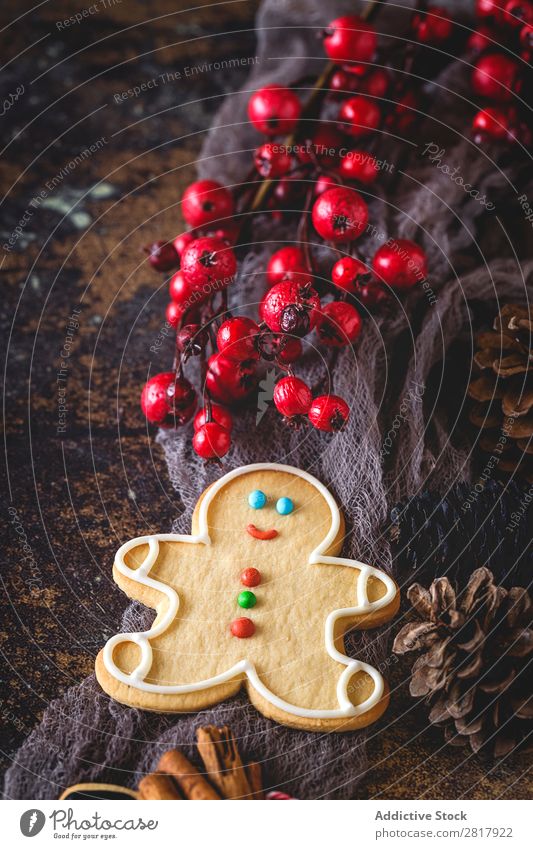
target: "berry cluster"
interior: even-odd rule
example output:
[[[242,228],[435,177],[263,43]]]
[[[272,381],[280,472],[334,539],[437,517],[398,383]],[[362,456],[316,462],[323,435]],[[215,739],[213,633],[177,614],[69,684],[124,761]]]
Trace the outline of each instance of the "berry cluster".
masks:
[[[182,213],[190,229],[169,243],[157,242],[147,248],[150,265],[163,272],[178,268],[170,279],[167,320],[176,330],[176,370],[156,375],[144,386],[141,404],[147,419],[163,427],[180,426],[192,419],[197,407],[196,391],[182,373],[189,357],[201,357],[203,405],[194,418],[193,448],[205,460],[220,459],[230,450],[233,419],[228,409],[243,403],[257,385],[260,362],[274,363],[281,375],[273,395],[274,406],[289,425],[300,426],[304,423],[327,433],[342,430],[350,414],[346,401],[337,395],[313,390],[293,371],[303,352],[302,339],[312,332],[325,348],[336,349],[355,344],[362,327],[361,309],[375,309],[395,291],[398,295],[425,281],[428,271],[426,254],[417,243],[404,239],[389,239],[372,255],[359,255],[354,245],[368,229],[369,212],[363,191],[381,177],[379,160],[362,145],[379,132],[406,134],[421,109],[421,94],[406,84],[413,65],[413,49],[407,51],[399,74],[379,54],[377,33],[368,21],[350,14],[332,21],[323,33],[324,51],[331,61],[305,105],[291,88],[270,84],[253,93],[248,104],[249,120],[263,137],[253,156],[252,176],[231,191],[214,180],[199,180],[188,187],[182,198]],[[258,317],[229,314],[227,307],[227,287],[232,285],[237,269],[238,241],[242,242],[250,211],[266,211],[276,219],[299,219],[297,243],[283,247],[271,256],[265,271],[269,287],[261,300]],[[481,55],[472,75],[475,92],[488,97],[517,90],[520,74],[502,70],[513,59],[493,52]],[[454,35],[454,24],[441,9],[425,6],[411,17],[415,49],[424,50],[429,45],[442,45]],[[320,237],[332,252],[332,265],[326,280],[310,248]],[[338,104],[337,121],[328,123],[319,119],[326,99]],[[500,65],[490,71],[486,58],[496,56]],[[479,11],[498,4],[478,2]],[[529,26],[528,11],[521,24]]]
[[[471,86],[475,95],[486,100],[487,104],[474,117],[472,127],[474,138],[477,143],[488,141],[517,141],[527,146],[531,144],[532,134],[525,117],[514,104],[517,95],[523,95],[526,87],[525,71],[533,55],[533,2],[524,0],[476,0],[476,16],[479,27],[469,36],[468,47],[478,55],[471,76]]]

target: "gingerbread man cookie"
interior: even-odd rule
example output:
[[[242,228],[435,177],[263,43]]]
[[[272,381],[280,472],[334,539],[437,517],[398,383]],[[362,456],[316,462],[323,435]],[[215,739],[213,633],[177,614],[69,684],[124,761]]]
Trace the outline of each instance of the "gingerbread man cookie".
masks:
[[[245,684],[252,704],[266,716],[284,724],[308,730],[348,731],[368,725],[380,716],[388,704],[388,690],[380,673],[371,666],[344,653],[344,633],[351,628],[370,628],[388,622],[399,609],[399,591],[394,581],[383,571],[357,561],[338,557],[344,538],[344,521],[333,497],[319,481],[307,472],[286,465],[258,463],[230,471],[204,491],[193,513],[192,536],[169,533],[142,536],[125,543],[116,554],[113,577],[127,595],[158,611],[150,629],[142,632],[116,634],[97,656],[96,673],[101,687],[116,700],[130,706],[157,711],[197,711],[233,695]]]

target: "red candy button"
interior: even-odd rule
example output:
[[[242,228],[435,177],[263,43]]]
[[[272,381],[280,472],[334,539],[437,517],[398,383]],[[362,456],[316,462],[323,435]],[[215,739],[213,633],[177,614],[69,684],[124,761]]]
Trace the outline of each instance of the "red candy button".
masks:
[[[231,624],[230,628],[233,635],[239,638],[247,638],[252,636],[255,632],[255,626],[252,620],[246,617],[242,617],[234,620]]]
[[[259,585],[261,581],[261,576],[260,572],[255,568],[251,567],[244,570],[241,574],[240,578],[241,582],[244,586],[251,587],[255,587]]]

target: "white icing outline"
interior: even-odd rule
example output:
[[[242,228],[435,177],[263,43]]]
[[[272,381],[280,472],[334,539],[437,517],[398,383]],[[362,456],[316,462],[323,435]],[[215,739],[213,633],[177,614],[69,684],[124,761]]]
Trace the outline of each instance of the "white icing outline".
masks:
[[[323,554],[335,541],[341,526],[340,512],[334,498],[324,485],[308,472],[287,465],[272,463],[256,463],[232,470],[212,485],[201,502],[198,516],[200,532],[195,536],[169,533],[142,536],[130,540],[121,546],[116,555],[115,565],[120,573],[138,583],[153,588],[167,597],[168,604],[163,613],[160,608],[151,628],[147,631],[115,634],[106,644],[103,650],[103,662],[108,672],[118,681],[146,692],[173,695],[197,692],[232,680],[243,673],[257,693],[274,706],[290,714],[312,719],[338,719],[357,716],[370,710],[382,697],[384,690],[384,679],[375,667],[350,657],[335,648],[334,633],[336,620],[374,611],[389,604],[396,596],[396,585],[388,575],[380,570],[358,561]],[[239,661],[225,672],[202,681],[183,685],[161,685],[149,683],[144,680],[152,665],[153,654],[150,639],[163,633],[173,621],[179,609],[179,596],[170,586],[149,577],[149,573],[156,561],[159,550],[159,541],[211,545],[207,521],[208,509],[215,495],[230,481],[241,475],[265,470],[285,472],[304,479],[316,488],[329,505],[332,519],[330,530],[323,541],[310,554],[308,564],[342,565],[361,570],[357,580],[357,606],[336,609],[327,616],[325,626],[325,644],[329,656],[347,667],[338,678],[337,691],[339,709],[317,710],[294,706],[275,695],[262,682],[253,663],[246,659]],[[113,659],[114,648],[121,642],[134,642],[141,650],[141,659],[137,667],[128,675],[118,668]],[[350,679],[359,671],[365,671],[374,681],[374,690],[366,700],[357,706],[350,701],[347,690]],[[139,569],[132,570],[124,563],[124,557],[132,548],[148,543],[149,551]],[[368,601],[367,582],[370,576],[375,576],[386,585],[386,595],[374,602]]]

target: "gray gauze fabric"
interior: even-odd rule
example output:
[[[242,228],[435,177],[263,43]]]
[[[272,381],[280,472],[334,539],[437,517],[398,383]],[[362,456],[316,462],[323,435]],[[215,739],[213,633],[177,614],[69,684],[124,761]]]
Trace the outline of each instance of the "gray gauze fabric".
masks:
[[[359,241],[363,256],[369,257],[389,235],[417,239],[428,253],[432,294],[420,287],[367,320],[355,350],[345,349],[335,356],[313,349],[312,336],[297,372],[316,390],[331,388],[348,400],[352,411],[346,431],[331,438],[311,429],[294,431],[284,426],[270,404],[258,425],[255,408],[235,416],[234,445],[225,469],[260,461],[278,461],[309,470],[330,487],[344,510],[349,531],[343,554],[392,569],[391,556],[384,532],[389,506],[429,485],[444,491],[453,481],[470,477],[470,447],[451,435],[456,424],[447,413],[447,398],[439,389],[443,363],[455,342],[472,339],[468,301],[485,302],[495,308],[498,298],[522,298],[533,267],[498,257],[511,240],[498,216],[498,198],[512,195],[519,165],[502,166],[494,150],[478,151],[465,134],[472,118],[468,63],[455,60],[428,89],[430,118],[423,116],[407,143],[381,133],[366,146],[393,166],[366,195],[374,229]],[[7,775],[6,795],[15,798],[55,798],[63,787],[78,781],[113,779],[133,786],[143,773],[153,769],[162,751],[177,745],[195,759],[195,728],[208,723],[227,724],[234,730],[244,758],[262,761],[266,787],[281,787],[300,798],[354,797],[365,769],[367,736],[381,733],[388,716],[367,732],[340,734],[306,733],[288,729],[262,717],[242,695],[194,715],[157,715],[129,709],[108,699],[91,676],[48,707],[39,727],[26,740]],[[248,92],[268,82],[288,83],[309,73],[318,75],[324,63],[317,31],[336,15],[354,11],[354,2],[325,3],[320,0],[265,0],[257,17],[257,60],[243,92],[228,96],[207,139],[199,161],[200,177],[213,177],[230,185],[242,180],[259,137],[246,121]],[[189,532],[191,513],[199,495],[220,473],[193,454],[189,429],[179,433],[160,433],[171,479],[183,508],[173,530]],[[296,235],[293,229],[256,216],[249,248],[230,293],[231,306],[253,311],[265,288],[264,271],[269,254]],[[382,631],[349,639],[349,650],[387,672],[387,628]],[[377,29],[391,37],[405,30],[405,20],[396,4],[377,17]],[[120,630],[147,628],[154,614],[135,603],[128,606]],[[479,216],[493,217],[493,237],[482,247],[475,242]],[[445,150],[441,162],[431,162],[423,150],[432,142]],[[449,175],[457,165],[477,197]],[[497,208],[489,212],[478,198],[486,193]],[[468,356],[464,361],[465,374],[456,378],[468,380]],[[332,256],[323,257],[325,270],[331,267]],[[387,716],[394,715],[394,700]]]

